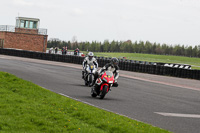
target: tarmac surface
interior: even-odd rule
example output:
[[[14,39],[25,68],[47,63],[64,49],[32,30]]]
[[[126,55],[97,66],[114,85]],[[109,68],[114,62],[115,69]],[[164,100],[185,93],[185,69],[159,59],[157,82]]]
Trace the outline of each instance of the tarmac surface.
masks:
[[[199,133],[200,131],[200,80],[184,79],[180,78],[163,76],[140,73],[125,71],[120,71],[120,76],[118,80],[119,87],[113,87],[111,92],[108,93],[103,100],[96,98],[92,98],[90,95],[90,87],[84,86],[84,82],[81,78],[81,71],[82,67],[81,65],[41,60],[25,58],[10,56],[0,55],[0,71],[3,71],[11,73],[21,78],[32,82],[52,91],[96,107],[100,108],[132,118],[173,132],[182,133]]]

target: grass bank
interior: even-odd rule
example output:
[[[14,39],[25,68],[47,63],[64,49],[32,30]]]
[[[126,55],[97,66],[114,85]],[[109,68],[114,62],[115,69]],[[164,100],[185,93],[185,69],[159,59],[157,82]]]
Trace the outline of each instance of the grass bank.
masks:
[[[174,63],[185,64],[192,65],[192,69],[199,69],[200,71],[200,58],[189,57],[177,56],[162,55],[148,54],[132,53],[107,53],[109,52],[105,53],[95,52],[95,56],[106,57],[115,57],[120,58],[125,57],[130,60],[146,61],[149,62],[157,62],[170,63]]]
[[[88,105],[71,99],[57,94],[50,91],[42,88],[30,82],[20,79],[13,75],[4,72],[0,72],[0,133],[20,133],[25,132],[32,133],[43,132],[47,132],[56,133],[61,132],[102,133],[118,132],[119,133],[135,133],[133,132],[142,133],[167,133],[168,131],[140,122],[109,112]]]

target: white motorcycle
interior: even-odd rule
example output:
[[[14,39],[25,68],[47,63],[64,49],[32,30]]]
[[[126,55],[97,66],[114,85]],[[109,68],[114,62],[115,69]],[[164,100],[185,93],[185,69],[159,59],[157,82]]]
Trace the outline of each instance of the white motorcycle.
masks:
[[[89,64],[86,66],[86,71],[84,75],[84,77],[85,85],[90,87],[94,85],[95,81],[94,82],[95,76],[96,71],[97,73],[97,69],[93,63]]]

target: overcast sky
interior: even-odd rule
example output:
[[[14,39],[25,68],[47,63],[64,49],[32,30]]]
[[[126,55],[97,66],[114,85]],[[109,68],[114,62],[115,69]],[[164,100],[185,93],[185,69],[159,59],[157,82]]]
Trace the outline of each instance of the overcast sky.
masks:
[[[138,41],[147,41],[161,43],[165,43],[169,45],[180,44],[180,45],[191,46],[200,45],[200,0],[0,0],[0,25],[15,25],[15,18],[19,16],[21,17],[40,18],[40,28],[46,28],[48,31],[48,39],[53,38],[58,38],[65,41],[72,40],[73,36],[77,37],[78,42],[83,41],[100,41],[102,42],[107,39],[110,41],[114,40],[123,41],[127,40]]]

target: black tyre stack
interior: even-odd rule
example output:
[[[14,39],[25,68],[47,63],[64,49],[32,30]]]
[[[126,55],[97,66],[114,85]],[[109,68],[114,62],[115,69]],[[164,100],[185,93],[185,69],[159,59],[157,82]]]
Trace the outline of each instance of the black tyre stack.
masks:
[[[193,70],[189,68],[192,66],[175,64],[173,65],[167,66],[163,65],[166,63],[157,63],[151,62],[137,61],[133,60],[119,59],[119,64],[120,70],[122,70],[138,72],[153,74],[171,76],[183,78],[197,79],[200,80],[200,70]],[[63,62],[78,64],[82,64],[84,57],[71,55],[63,55],[53,54],[38,52],[28,51],[24,50],[6,49],[0,49],[0,54],[7,55],[23,57],[38,59]],[[107,58],[101,57],[96,57],[99,67],[103,67],[105,64],[110,62],[111,58],[105,57]],[[178,67],[182,66],[181,67],[181,68]]]

